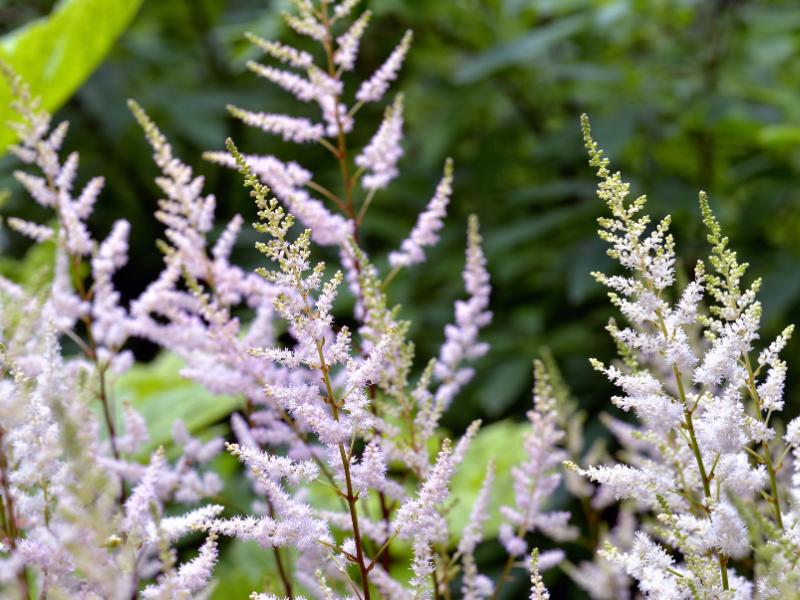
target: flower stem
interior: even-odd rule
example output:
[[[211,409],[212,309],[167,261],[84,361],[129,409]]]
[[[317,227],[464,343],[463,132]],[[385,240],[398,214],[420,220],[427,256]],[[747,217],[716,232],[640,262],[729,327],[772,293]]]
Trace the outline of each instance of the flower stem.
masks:
[[[706,508],[710,520],[710,508],[707,503],[712,499],[710,484],[710,479],[705,468],[693,425],[692,412],[689,408],[681,373],[677,366],[673,363],[672,368],[681,403],[684,408],[684,425],[687,431],[694,456],[697,464],[703,487],[704,495],[707,502]],[[718,559],[723,590],[729,590],[729,585],[727,571],[728,558],[724,553],[718,552]],[[668,332],[666,324],[660,311],[656,311],[660,327],[666,341],[668,337]]]
[[[360,574],[364,600],[370,600],[370,594],[368,574],[368,569],[364,559],[363,544],[360,533],[358,514],[356,503],[358,497],[354,494],[350,470],[350,460],[342,442],[338,446],[344,474],[347,493],[345,497],[347,502],[351,519],[356,550],[356,561]],[[322,343],[318,341],[316,345],[320,362],[320,368],[328,397],[327,400],[331,407],[333,419],[339,421],[338,410],[329,373],[329,368],[325,360]]]
[[[764,454],[763,461],[766,466],[768,472],[772,494],[770,502],[772,506],[777,526],[783,531],[783,526],[777,485],[776,470],[773,463],[768,441],[765,440],[762,444],[764,448]],[[748,374],[748,391],[755,404],[755,410],[760,422],[764,424],[764,419],[762,413],[761,404],[755,383],[755,376],[753,371],[748,353],[744,353],[745,363]]]

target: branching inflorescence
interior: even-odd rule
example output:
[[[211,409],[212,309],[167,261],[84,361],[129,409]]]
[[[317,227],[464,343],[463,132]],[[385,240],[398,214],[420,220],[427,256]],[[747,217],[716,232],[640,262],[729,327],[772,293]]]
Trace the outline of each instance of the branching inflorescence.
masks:
[[[490,322],[490,279],[477,217],[469,217],[463,274],[467,298],[455,302],[453,322],[445,327],[437,356],[418,366],[410,325],[389,299],[390,282],[434,253],[453,193],[455,165],[447,158],[441,179],[406,239],[386,259],[386,273],[371,261],[360,232],[372,202],[398,175],[403,152],[403,95],[383,101],[411,47],[409,31],[376,71],[347,94],[344,76],[354,71],[371,12],[349,17],[359,1],[296,0],[286,22],[315,52],[247,35],[272,63],[248,62],[249,70],[320,110],[318,120],[228,106],[231,116],[288,142],[319,145],[329,153],[341,179],[326,186],[301,164],[241,153],[232,140],[205,158],[240,171],[256,210],[257,249],[268,263],[251,274],[230,259],[245,218],[237,215],[214,237],[215,199],[138,103],[129,103],[160,168],[157,219],[163,227],[163,270],[138,297],[124,303],[113,278],[127,263],[129,223],[119,220],[99,242],[88,222],[104,185],[99,176],[74,192],[79,156],[60,157],[68,125],[55,126],[10,67],[2,68],[15,96],[17,157],[34,170],[14,173],[19,183],[53,218],[45,224],[9,217],[7,227],[54,251],[49,272],[24,284],[0,277],[0,589],[11,598],[205,598],[215,588],[215,569],[228,538],[258,544],[274,558],[254,599],[290,598],[495,599],[524,580],[531,599],[550,598],[542,572],[558,565],[594,599],[632,598],[631,582],[645,598],[785,598],[800,586],[800,418],[780,426],[787,366],[780,356],[793,330],[791,326],[755,355],[760,326],[759,281],[743,285],[747,268],[731,249],[703,193],[699,202],[712,252],[683,289],[676,290],[676,255],[668,216],[652,226],[643,197],[632,200],[620,173],[613,173],[583,119],[584,140],[609,214],[599,220],[601,238],[622,270],[617,274],[594,273],[628,324],[606,327],[620,350],[620,362],[591,364],[621,390],[610,402],[633,419],[602,416],[621,449],[612,457],[599,442],[585,448],[581,427],[585,420],[548,354],[535,361],[533,402],[522,439],[523,460],[505,472],[490,458],[464,524],[455,523],[451,487],[482,427],[478,420],[452,440],[440,425],[489,348],[480,333]],[[176,420],[168,448],[150,443],[149,423],[123,398],[116,398],[115,380],[134,363],[130,339],[144,338],[183,360],[182,375],[216,394],[241,400],[224,437],[206,436]],[[210,463],[224,449],[241,463],[254,500],[245,506],[225,502],[225,483]],[[363,149],[349,143],[361,109],[384,101],[382,122]],[[487,542],[505,550],[504,564],[492,578],[479,560],[478,547]],[[337,300],[344,282],[355,299],[353,318],[338,315]],[[316,246],[332,246],[339,255],[338,270],[315,259]],[[583,513],[575,515],[552,501],[560,489],[572,494]],[[498,503],[500,480],[513,480],[513,495]],[[591,561],[570,562],[575,547],[591,552]],[[176,544],[192,545],[194,553],[180,559]]]

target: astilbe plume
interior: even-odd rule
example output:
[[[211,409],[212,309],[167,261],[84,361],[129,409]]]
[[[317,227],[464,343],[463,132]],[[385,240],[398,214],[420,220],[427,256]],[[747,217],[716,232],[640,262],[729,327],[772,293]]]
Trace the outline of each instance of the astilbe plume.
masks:
[[[0,392],[0,492],[4,517],[0,542],[0,584],[11,593],[96,598],[188,598],[209,594],[224,538],[254,542],[272,553],[276,571],[252,598],[441,598],[458,589],[464,598],[497,598],[517,566],[530,581],[530,598],[550,598],[540,572],[559,565],[595,598],[628,598],[630,577],[647,598],[779,597],[798,584],[794,569],[800,546],[800,472],[781,479],[783,462],[800,458],[800,420],[790,421],[781,439],[771,420],[782,407],[787,365],[779,358],[791,327],[750,362],[759,324],[758,283],[742,290],[744,271],[701,195],[713,254],[678,298],[672,298],[676,259],[667,219],[650,229],[643,198],[627,201],[628,185],[611,172],[585,126],[586,141],[610,215],[599,222],[610,253],[627,271],[622,275],[595,274],[630,325],[607,327],[622,352],[622,364],[593,364],[623,391],[611,403],[638,416],[641,426],[604,417],[622,449],[617,464],[600,447],[583,448],[581,416],[551,365],[537,360],[522,463],[512,469],[514,501],[500,508],[498,539],[508,558],[496,581],[480,571],[476,551],[488,539],[500,473],[491,459],[463,530],[453,527],[451,484],[482,424],[475,420],[453,441],[441,429],[442,418],[474,376],[473,363],[489,350],[479,332],[490,323],[490,280],[477,217],[469,217],[463,275],[467,298],[456,301],[439,350],[424,368],[416,368],[411,325],[389,301],[390,284],[403,270],[423,263],[438,241],[453,193],[454,166],[449,158],[432,198],[382,273],[362,246],[361,228],[374,197],[397,177],[403,153],[403,96],[396,94],[367,145],[356,152],[347,145],[361,108],[384,99],[410,48],[412,34],[406,33],[386,61],[347,98],[344,76],[354,71],[369,10],[345,24],[358,1],[296,0],[285,22],[324,58],[318,67],[316,53],[249,35],[249,40],[283,67],[250,62],[247,68],[320,110],[317,120],[229,106],[232,116],[288,142],[319,145],[331,153],[342,180],[327,187],[299,163],[241,153],[231,141],[205,158],[240,171],[257,209],[260,251],[270,263],[252,274],[231,262],[243,218],[237,214],[214,240],[216,200],[139,105],[129,102],[160,168],[157,219],[163,227],[164,270],[126,307],[113,279],[126,266],[130,224],[118,220],[103,241],[96,241],[87,222],[104,183],[97,177],[73,195],[79,157],[59,158],[67,125],[50,129],[50,118],[9,71],[19,111],[17,156],[42,174],[15,174],[34,200],[54,213],[54,225],[9,218],[8,227],[36,242],[55,245],[51,280],[39,290],[0,277],[2,368]],[[144,338],[183,359],[181,374],[216,394],[240,398],[243,409],[230,417],[231,440],[196,438],[182,422],[173,424],[173,452],[151,446],[146,422],[128,402],[118,410],[114,381],[134,360],[126,345],[131,337]],[[552,502],[562,485],[581,500],[590,522],[587,546],[606,545],[601,553],[574,567],[560,548],[529,554],[529,542],[545,538],[565,548],[579,536],[570,514]],[[255,500],[237,515],[203,499],[220,496],[224,483],[208,465],[223,448],[244,465]],[[346,280],[356,302],[350,328],[335,317],[340,288]],[[195,553],[179,564],[175,544],[187,533],[203,532]],[[314,244],[336,248],[341,271],[314,260]],[[596,521],[618,499],[624,498],[613,529],[605,530]],[[744,576],[751,559],[756,580]]]
[[[3,309],[3,421],[0,425],[0,468],[4,516],[0,574],[3,585],[24,595],[30,582],[44,594],[112,598],[176,598],[203,595],[212,583],[219,535],[254,541],[273,551],[285,595],[298,598],[297,589],[330,597],[348,589],[358,597],[427,598],[446,591],[462,566],[465,597],[488,597],[495,586],[478,571],[474,556],[490,506],[493,473],[490,468],[465,530],[451,532],[448,516],[449,485],[481,423],[475,421],[456,443],[444,439],[436,456],[429,455],[443,413],[474,374],[468,364],[488,351],[477,335],[489,321],[489,279],[476,217],[470,217],[464,274],[468,298],[455,302],[455,323],[446,327],[443,348],[412,386],[413,343],[406,338],[410,327],[389,304],[385,289],[401,268],[424,260],[424,248],[436,243],[452,190],[453,167],[449,160],[436,194],[401,250],[413,257],[381,279],[354,236],[377,187],[364,181],[367,193],[357,217],[351,209],[338,217],[300,194],[281,199],[305,216],[342,224],[336,237],[322,231],[316,241],[325,244],[335,238],[357,299],[358,346],[348,329],[335,324],[332,310],[343,274],[326,277],[325,264],[311,262],[311,241],[320,226],[291,238],[294,216],[284,211],[255,174],[269,181],[268,171],[286,178],[309,179],[298,165],[281,172],[281,163],[269,157],[251,159],[256,169],[229,143],[227,157],[241,168],[259,210],[257,229],[268,237],[256,247],[277,266],[250,275],[229,261],[243,219],[235,217],[209,249],[215,203],[191,168],[173,155],[170,145],[141,107],[131,100],[130,108],[144,130],[162,174],[156,182],[164,197],[155,216],[165,226],[164,271],[126,308],[114,286],[114,274],[127,263],[128,222],[118,221],[104,242],[94,242],[87,222],[103,181],[94,178],[76,199],[70,193],[78,155],[61,164],[58,154],[67,126],[49,132],[49,118],[12,75],[22,120],[17,156],[43,170],[44,176],[16,175],[35,199],[54,211],[56,228],[10,218],[9,225],[38,243],[56,242],[52,284],[41,294],[2,279],[2,303],[22,310]],[[231,427],[239,442],[226,448],[248,466],[256,500],[252,514],[222,518],[223,506],[196,504],[221,492],[221,479],[205,467],[223,447],[220,437],[201,443],[178,421],[172,430],[179,457],[171,463],[162,448],[140,463],[150,441],[146,422],[126,401],[119,427],[113,378],[132,364],[125,345],[132,336],[148,339],[185,360],[182,373],[215,393],[242,396],[253,410],[232,416]],[[399,102],[395,102],[364,159],[373,173],[392,173],[400,155]],[[370,100],[394,78],[410,41],[409,35],[365,88]],[[179,565],[172,545],[190,531],[208,532],[195,557]],[[307,55],[278,44],[256,40],[266,51],[296,67],[311,64]],[[393,540],[405,540],[414,548],[407,574],[395,576]],[[320,507],[309,502],[308,489],[321,481],[334,490],[333,503]],[[275,319],[284,319],[295,344],[277,348]],[[294,27],[313,36],[319,32],[304,8]],[[253,321],[244,327],[234,313],[240,305],[255,310]],[[62,358],[60,339],[72,341],[82,353]],[[196,507],[172,517],[164,512],[172,502]],[[379,519],[367,517],[367,502],[381,506]],[[80,276],[83,260],[91,265],[88,282]]]
[[[437,567],[433,546],[448,543],[448,525],[441,508],[448,496],[448,484],[478,426],[477,422],[455,446],[446,441],[433,465],[421,450],[434,433],[434,427],[417,435],[409,448],[396,420],[405,419],[414,437],[414,414],[421,409],[412,405],[400,410],[386,403],[391,396],[408,398],[406,390],[411,347],[404,339],[407,328],[387,306],[374,269],[354,242],[352,252],[361,265],[359,289],[364,291],[363,355],[353,356],[350,330],[335,325],[331,310],[343,277],[339,271],[326,280],[324,263],[311,263],[311,232],[307,230],[292,240],[290,234],[295,218],[283,210],[250,168],[245,157],[229,141],[228,150],[237,161],[259,209],[257,229],[268,236],[256,246],[278,269],[259,272],[283,292],[275,299],[275,307],[297,342],[293,349],[270,347],[252,350],[252,354],[288,368],[318,375],[296,383],[267,385],[264,392],[300,427],[320,443],[304,456],[281,457],[256,451],[250,427],[239,418],[235,427],[243,445],[229,448],[253,469],[255,488],[267,498],[268,515],[210,521],[211,531],[257,541],[266,548],[295,550],[303,556],[295,564],[294,578],[302,583],[313,582],[315,572],[323,573],[331,585],[351,586],[370,597],[370,573],[375,573],[372,583],[382,593],[398,594],[404,587],[386,572],[380,558],[395,536],[412,540],[415,554],[410,588],[423,597],[429,595],[430,576]],[[344,512],[316,508],[306,503],[296,489],[299,485],[323,478],[336,490]],[[387,476],[388,459],[405,460],[411,475],[425,480],[416,495],[409,495],[401,483]],[[364,503],[374,493],[385,510],[382,522],[364,518]],[[419,393],[426,409],[433,395]],[[331,530],[331,524],[345,536],[341,543]],[[365,551],[369,546],[380,549],[371,559]],[[347,566],[352,563],[359,576],[353,577]],[[288,575],[283,582],[287,593],[291,592]],[[390,519],[391,505],[397,506],[395,519]],[[478,242],[474,231],[471,244]]]
[[[470,220],[464,278],[470,298],[456,303],[456,323],[448,328],[443,353],[410,388],[413,345],[406,337],[409,327],[388,304],[384,281],[357,242],[358,228],[375,192],[396,176],[402,133],[402,101],[399,95],[372,141],[354,161],[363,171],[348,175],[345,139],[360,104],[378,101],[396,74],[411,42],[408,34],[382,68],[360,88],[358,103],[349,111],[341,104],[341,73],[324,73],[307,53],[250,36],[254,42],[281,62],[307,70],[308,79],[255,64],[253,70],[322,108],[324,123],[231,108],[233,115],[292,141],[343,144],[335,154],[345,169],[343,215],[333,214],[303,189],[316,189],[329,199],[335,195],[314,182],[304,168],[269,157],[252,157],[253,171],[231,143],[221,160],[238,164],[260,212],[257,228],[268,237],[257,246],[277,267],[250,275],[231,263],[230,256],[243,220],[236,216],[211,246],[215,199],[203,193],[203,180],[173,153],[167,140],[136,102],[129,105],[151,146],[161,174],[155,182],[163,195],[155,216],[164,226],[164,271],[126,308],[114,286],[114,273],[126,264],[129,224],[120,220],[104,242],[95,244],[86,223],[103,181],[94,179],[77,199],[70,192],[78,162],[74,154],[62,165],[57,157],[66,126],[46,137],[50,118],[19,88],[25,125],[17,155],[41,168],[45,176],[17,175],[36,200],[55,211],[57,229],[11,218],[11,227],[39,243],[57,240],[53,286],[15,336],[25,353],[9,343],[8,374],[25,390],[28,368],[39,386],[51,386],[25,403],[9,392],[20,420],[3,424],[10,446],[3,451],[4,512],[12,517],[3,545],[4,580],[34,581],[44,591],[102,597],[174,598],[201,595],[211,582],[219,535],[251,540],[273,550],[286,596],[297,597],[298,588],[329,596],[347,589],[366,599],[374,592],[391,597],[429,597],[437,575],[444,587],[452,576],[447,502],[449,484],[480,424],[476,422],[456,444],[445,440],[436,458],[429,455],[444,408],[473,374],[466,365],[487,351],[476,335],[488,322],[489,283],[476,218]],[[252,410],[232,417],[231,427],[239,442],[226,448],[248,466],[256,497],[252,514],[223,518],[221,505],[201,506],[178,516],[165,516],[168,503],[194,504],[221,491],[221,479],[202,468],[222,449],[221,439],[199,442],[178,422],[172,436],[182,452],[173,464],[160,449],[143,465],[137,459],[148,443],[147,425],[128,403],[122,408],[124,428],[117,427],[112,374],[122,372],[131,362],[124,345],[131,336],[146,338],[184,359],[183,374],[216,393],[240,396]],[[311,262],[311,240],[337,245],[358,303],[358,346],[352,349],[351,332],[333,321],[333,306],[343,274],[326,277],[325,264]],[[332,23],[345,17],[355,3],[317,7],[299,1],[298,15],[286,17],[292,29],[316,39],[332,54]],[[445,178],[411,238],[418,247],[434,245],[451,191],[453,166],[448,162]],[[334,61],[343,71],[352,69],[368,14],[340,36]],[[398,537],[412,542],[415,555],[408,577],[391,574],[391,542]],[[179,565],[172,544],[193,529],[208,532],[197,556]],[[278,206],[252,172],[274,187],[282,202],[310,228],[293,239],[289,233],[295,218]],[[333,504],[320,507],[308,502],[308,488],[320,480],[336,491]],[[64,335],[85,353],[62,368],[58,340]],[[275,319],[283,319],[294,342],[290,347],[277,347]],[[45,348],[24,346],[34,329],[52,331]],[[461,551],[470,558],[481,538],[476,520]],[[359,178],[367,194],[356,215],[352,195]],[[366,518],[366,504],[376,498],[383,510],[380,519]],[[4,279],[4,292],[18,301],[28,292]],[[234,314],[243,305],[256,313],[245,327]],[[78,276],[84,259],[92,265],[89,283]],[[34,450],[28,436],[50,436]],[[87,505],[89,488],[105,501]],[[400,479],[389,475],[389,463],[406,474]],[[102,409],[95,414],[88,409],[96,394]],[[26,530],[15,530],[17,514]]]
[[[741,282],[747,268],[730,249],[703,193],[699,201],[711,248],[708,265],[698,262],[694,277],[679,294],[675,290],[675,244],[669,232],[669,216],[650,228],[650,218],[643,213],[646,197],[628,200],[629,185],[607,167],[609,163],[591,136],[587,117],[582,118],[590,164],[599,170],[598,194],[612,214],[599,219],[600,237],[609,244],[608,254],[624,267],[623,275],[594,274],[595,278],[610,289],[609,296],[630,324],[621,329],[612,321],[608,329],[621,351],[622,365],[605,365],[593,359],[592,365],[623,391],[611,401],[621,410],[635,412],[640,425],[633,427],[614,420],[607,420],[625,449],[621,463],[573,469],[601,485],[596,495],[630,499],[641,522],[633,540],[621,549],[608,542],[601,554],[636,580],[640,593],[651,598],[752,598],[778,598],[798,584],[789,556],[796,556],[796,504],[781,486],[778,473],[788,452],[794,447],[791,435],[781,449],[772,420],[781,407],[786,365],[778,356],[792,332],[791,326],[761,352],[755,366],[751,358],[758,335],[761,307],[756,298],[760,279],[743,289]],[[736,567],[746,560],[755,560],[754,578]],[[709,312],[701,311],[704,298]]]
[[[223,509],[212,504],[180,517],[164,517],[164,507],[174,499],[190,505],[218,492],[221,480],[214,473],[197,471],[221,450],[221,439],[201,444],[176,422],[176,442],[184,449],[175,463],[167,462],[161,449],[143,466],[137,459],[149,440],[145,422],[128,403],[122,412],[122,429],[117,422],[113,378],[131,365],[132,355],[123,347],[136,329],[114,286],[113,276],[127,261],[128,222],[117,220],[105,241],[95,242],[87,222],[102,187],[102,178],[92,179],[76,197],[72,193],[79,160],[75,152],[62,162],[59,153],[68,129],[65,122],[50,130],[50,117],[8,66],[1,65],[12,92],[19,120],[12,124],[21,141],[11,150],[25,163],[39,169],[41,176],[19,171],[14,175],[36,202],[53,211],[54,226],[10,220],[11,227],[39,243],[51,241],[55,246],[52,283],[42,285],[36,278],[26,287],[4,279],[0,301],[0,337],[3,343],[0,424],[0,491],[2,506],[0,584],[9,597],[27,597],[35,589],[41,597],[131,598],[140,586],[153,581],[151,597],[174,597],[173,591],[201,592],[211,580],[199,567],[201,558],[177,567],[171,544]],[[62,352],[62,343],[74,344],[80,352],[67,355]],[[213,554],[214,540],[209,538],[200,557]],[[168,579],[170,592],[156,592]],[[83,265],[88,262],[89,277],[83,276]]]

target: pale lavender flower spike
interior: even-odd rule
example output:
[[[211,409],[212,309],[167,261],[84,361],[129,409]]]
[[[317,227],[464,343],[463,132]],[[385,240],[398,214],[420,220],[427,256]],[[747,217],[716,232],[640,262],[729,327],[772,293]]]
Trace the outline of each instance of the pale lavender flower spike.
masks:
[[[469,221],[466,257],[466,262],[463,273],[464,284],[469,297],[466,301],[458,300],[455,304],[455,323],[445,326],[445,342],[442,346],[434,370],[437,379],[441,382],[436,392],[436,402],[444,407],[448,406],[461,388],[472,379],[474,373],[473,369],[464,365],[483,356],[488,350],[488,345],[478,341],[478,332],[491,321],[492,313],[488,310],[491,287],[484,254],[482,249],[477,216],[471,215]]]
[[[403,132],[403,96],[399,93],[394,102],[386,111],[383,122],[369,143],[355,159],[356,165],[367,171],[362,177],[361,183],[364,188],[370,190],[384,189],[398,174],[397,163],[404,153],[401,144]]]
[[[407,31],[397,46],[386,60],[373,75],[371,78],[362,83],[356,95],[356,99],[361,102],[374,102],[380,100],[388,89],[390,82],[396,79],[398,72],[401,67],[410,47],[413,37],[412,31]]]
[[[121,218],[99,236],[88,222],[105,180],[96,176],[78,192],[78,154],[62,153],[68,125],[51,126],[50,116],[5,63],[0,68],[10,83],[19,142],[10,150],[35,172],[15,172],[19,186],[54,217],[47,225],[10,217],[8,229],[53,249],[50,269],[21,283],[0,276],[0,593],[3,598],[205,598],[228,591],[214,569],[232,545],[218,536],[254,543],[269,554],[252,600],[287,598],[422,600],[450,598],[455,590],[468,600],[500,598],[511,579],[531,581],[517,596],[549,600],[542,573],[557,565],[594,600],[771,600],[796,596],[800,583],[800,417],[778,421],[787,406],[788,365],[781,357],[794,330],[790,325],[768,345],[760,343],[759,278],[744,286],[747,265],[739,262],[702,192],[699,204],[712,252],[684,286],[668,216],[655,223],[591,137],[588,119],[583,119],[584,138],[608,213],[597,221],[618,272],[593,274],[627,323],[606,325],[621,360],[591,365],[621,391],[610,398],[610,409],[626,415],[600,415],[617,442],[613,455],[597,437],[587,448],[581,429],[585,415],[571,399],[553,364],[535,361],[533,404],[526,423],[503,423],[483,432],[477,419],[452,443],[442,427],[445,412],[475,373],[472,364],[489,350],[478,334],[490,323],[490,280],[476,216],[470,216],[463,278],[468,298],[458,301],[437,356],[424,367],[415,363],[415,329],[391,303],[387,284],[406,267],[422,263],[440,237],[453,189],[452,161],[405,242],[388,256],[389,272],[362,247],[364,220],[375,193],[396,179],[403,150],[403,97],[399,93],[364,149],[349,147],[359,111],[384,98],[410,50],[410,31],[369,79],[348,89],[371,12],[343,24],[359,0],[295,0],[285,22],[310,48],[247,36],[278,66],[250,62],[247,67],[319,112],[313,118],[231,107],[231,116],[292,143],[316,145],[337,164],[319,174],[273,156],[242,156],[232,141],[208,159],[240,171],[257,213],[258,244],[268,264],[253,273],[233,263],[246,212],[216,227],[216,201],[192,167],[175,155],[165,136],[135,102],[129,104],[153,150],[161,196],[155,216],[163,227],[163,271],[127,306],[113,280],[125,274],[131,226]],[[183,361],[179,374],[205,389],[204,397],[225,396],[212,428],[193,430],[195,397],[187,397],[188,420],[174,419],[168,446],[154,449],[163,432],[149,429],[153,403],[179,401],[156,390],[140,414],[138,397],[120,399],[116,377],[135,362],[127,343],[136,335]],[[461,464],[481,458],[499,430],[503,454],[490,461],[478,490]],[[484,542],[505,548],[506,563],[495,578],[480,560]],[[589,526],[580,537],[561,501],[567,493],[578,498]],[[232,500],[231,477],[251,487],[247,507]],[[576,541],[593,555],[576,566],[566,557]],[[338,266],[317,261],[315,246],[333,246]],[[241,463],[218,473],[216,459],[224,449]],[[496,499],[504,486],[514,493],[496,515]],[[518,464],[508,466],[505,451],[524,453]],[[470,515],[461,528],[459,503],[464,500]],[[345,279],[353,298],[339,300]]]
[[[444,174],[437,187],[434,195],[423,212],[419,215],[416,223],[409,236],[401,244],[400,250],[390,253],[389,262],[395,269],[425,262],[425,248],[435,245],[439,239],[439,232],[442,228],[444,219],[447,214],[447,208],[452,194],[453,172],[453,162],[450,158],[446,160],[444,170]]]

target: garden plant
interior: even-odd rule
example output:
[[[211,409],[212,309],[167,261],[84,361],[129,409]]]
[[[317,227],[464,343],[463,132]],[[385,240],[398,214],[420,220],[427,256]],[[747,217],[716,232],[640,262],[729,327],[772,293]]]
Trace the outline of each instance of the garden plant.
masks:
[[[3,229],[28,238],[45,259],[26,278],[0,277],[0,592],[4,598],[226,598],[226,557],[252,554],[258,578],[249,598],[453,599],[551,598],[546,583],[552,572],[563,572],[587,598],[772,599],[798,597],[800,576],[800,418],[783,408],[788,365],[781,356],[794,331],[790,324],[774,339],[761,339],[760,278],[751,275],[711,208],[713,200],[700,191],[696,213],[707,241],[705,258],[690,266],[680,260],[668,217],[651,220],[645,196],[635,197],[593,137],[587,115],[579,122],[603,213],[598,233],[613,266],[587,275],[608,290],[607,331],[619,355],[601,360],[587,355],[600,386],[605,378],[618,389],[601,418],[609,444],[599,443],[549,351],[532,356],[531,400],[519,435],[497,436],[477,418],[460,431],[446,426],[491,348],[484,332],[491,322],[504,329],[504,315],[491,313],[492,273],[477,215],[469,215],[463,237],[462,292],[444,329],[417,329],[393,298],[393,286],[431,265],[431,254],[446,231],[460,227],[447,217],[460,167],[443,155],[441,173],[414,225],[394,250],[377,256],[363,231],[404,156],[404,95],[390,90],[413,47],[414,33],[405,31],[374,73],[361,80],[354,69],[373,14],[354,0],[296,0],[284,19],[296,36],[293,44],[246,35],[262,59],[247,61],[247,70],[293,97],[294,114],[262,112],[258,106],[227,106],[231,118],[287,143],[287,158],[252,153],[233,136],[199,156],[182,157],[136,98],[127,103],[157,166],[160,273],[129,301],[116,286],[137,232],[123,214],[106,230],[89,224],[96,205],[106,201],[103,175],[81,174],[66,122],[56,123],[12,65],[1,63],[13,101],[15,180],[40,209],[41,220],[4,217]],[[195,426],[192,405],[169,423],[150,420],[122,392],[119,383],[144,366],[135,349],[141,340],[180,360],[179,378],[192,382],[220,417],[212,427]],[[191,163],[202,159],[239,177],[251,211],[218,224],[219,204]],[[237,238],[249,238],[249,218],[258,237],[247,248],[262,264],[254,271],[236,262]],[[320,177],[301,163],[309,152],[323,151],[332,168]],[[364,131],[362,115],[383,114],[377,129]],[[439,352],[426,362],[416,349],[434,343]],[[482,558],[491,546],[503,549],[499,564]],[[455,482],[469,475],[478,483],[456,489]],[[170,403],[156,385],[153,402]]]

